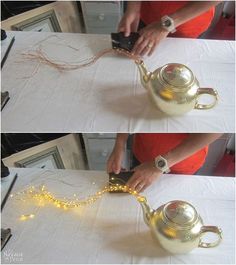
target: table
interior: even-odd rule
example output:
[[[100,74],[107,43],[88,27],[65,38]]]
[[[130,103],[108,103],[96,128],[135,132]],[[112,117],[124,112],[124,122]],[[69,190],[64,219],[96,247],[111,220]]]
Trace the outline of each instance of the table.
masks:
[[[134,263],[144,263],[155,264],[162,263],[229,264],[235,264],[234,252],[235,248],[234,236],[235,226],[235,203],[234,199],[235,179],[231,178],[203,176],[165,175],[145,191],[144,194],[153,208],[157,208],[162,204],[175,199],[185,200],[194,205],[204,221],[205,225],[217,225],[223,229],[223,241],[218,247],[209,249],[198,248],[185,255],[172,255],[163,250],[152,237],[149,228],[144,224],[141,208],[135,198],[127,194],[106,194],[92,205],[76,210],[63,210],[49,204],[40,208],[31,202],[25,203],[9,198],[2,213],[2,227],[11,227],[13,235],[2,252],[2,263],[9,263],[10,257],[12,257],[11,263],[81,263],[85,264],[102,263],[123,263],[127,264]],[[29,185],[45,184],[48,190],[52,192],[57,196],[68,196],[75,193],[81,198],[95,193],[105,185],[108,179],[107,173],[99,171],[57,170],[10,168],[11,172],[17,172],[19,176],[14,187],[13,194]],[[24,221],[19,221],[19,215],[34,213],[36,218]]]
[[[74,131],[91,132],[187,132],[234,132],[235,80],[235,50],[234,41],[168,38],[162,42],[151,58],[145,57],[144,61],[148,69],[152,71],[167,63],[181,63],[189,66],[199,81],[202,87],[212,87],[217,89],[219,94],[219,103],[212,110],[193,110],[183,116],[177,117],[167,117],[157,109],[152,104],[145,90],[141,85],[138,70],[134,62],[121,56],[111,55],[106,55],[89,67],[62,73],[47,65],[40,65],[37,71],[38,62],[23,60],[21,54],[41,45],[43,50],[51,59],[69,62],[77,62],[94,55],[104,49],[111,47],[110,35],[34,32],[13,32],[16,39],[2,72],[2,91],[8,90],[10,94],[10,100],[2,112],[2,132],[70,132]],[[35,73],[31,78],[25,78]]]

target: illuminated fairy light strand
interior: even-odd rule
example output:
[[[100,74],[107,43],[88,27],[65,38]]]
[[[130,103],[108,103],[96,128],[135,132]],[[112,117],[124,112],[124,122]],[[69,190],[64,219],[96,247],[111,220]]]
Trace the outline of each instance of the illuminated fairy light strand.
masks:
[[[64,209],[64,210],[82,207],[89,205],[96,202],[99,199],[106,193],[111,192],[121,192],[128,193],[133,196],[139,201],[145,200],[145,197],[140,195],[137,191],[130,188],[126,185],[118,184],[114,184],[110,182],[108,186],[106,186],[101,190],[83,200],[78,198],[76,194],[73,194],[73,200],[65,197],[63,199],[55,197],[52,193],[47,190],[45,185],[41,185],[37,187],[32,186],[25,190],[21,192],[17,192],[15,195],[11,193],[10,197],[16,199],[19,195],[21,200],[25,202],[32,198],[37,201],[39,205],[44,205],[47,203],[52,203],[55,207]],[[35,214],[23,214],[19,217],[21,221],[32,219],[35,217]],[[111,178],[112,181],[117,180],[124,183],[122,179],[118,178]]]
[[[36,216],[33,214],[23,214],[20,216],[20,220],[23,221],[30,219],[32,219]]]
[[[78,198],[74,199],[66,199],[65,197],[62,199],[55,197],[52,193],[47,190],[45,186],[39,187],[40,188],[31,187],[25,191],[16,195],[24,195],[25,198],[29,197],[35,199],[40,202],[49,202],[55,205],[56,207],[66,209],[76,208],[78,207],[87,205],[93,203],[99,199],[100,199],[102,195],[108,192],[119,191],[125,192],[130,194],[138,198],[144,196],[140,196],[138,192],[127,187],[129,186],[116,184],[117,185],[106,186],[100,191],[99,191],[94,195],[88,197],[87,199],[83,200],[79,200]],[[72,196],[76,197],[76,193]]]
[[[110,192],[119,191],[123,192],[128,193],[134,196],[139,200],[143,198],[137,191],[132,189],[125,185],[116,184],[112,184],[108,186],[106,186],[95,194],[83,200],[76,198],[77,199],[74,198],[78,196],[75,194],[73,195],[74,199],[68,199],[65,197],[62,199],[55,197],[52,193],[47,190],[45,185],[40,186],[36,188],[32,186],[25,190],[21,192],[19,192],[15,195],[21,195],[25,197],[25,198],[26,199],[22,201],[26,201],[27,198],[31,198],[35,199],[40,202],[49,202],[59,208],[68,209],[75,208],[93,203],[102,197],[105,193]],[[17,197],[12,194],[10,197]]]

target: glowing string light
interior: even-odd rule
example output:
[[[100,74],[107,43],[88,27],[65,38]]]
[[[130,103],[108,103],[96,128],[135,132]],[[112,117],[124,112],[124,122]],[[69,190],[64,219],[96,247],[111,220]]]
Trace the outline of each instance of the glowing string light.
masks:
[[[20,220],[23,221],[30,219],[32,219],[36,216],[33,214],[23,214],[20,216]]]
[[[42,185],[36,188],[37,187],[32,186],[22,192],[18,192],[17,195],[19,196],[20,195],[24,196],[24,200],[32,198],[39,202],[39,205],[45,205],[46,203],[50,203],[54,205],[55,207],[64,209],[64,210],[81,207],[81,206],[85,206],[91,204],[95,202],[105,194],[105,193],[110,192],[118,191],[128,193],[134,196],[139,201],[141,201],[145,199],[145,197],[140,195],[137,191],[130,188],[126,185],[114,184],[110,183],[110,185],[106,186],[95,194],[83,200],[78,199],[76,194],[73,194],[73,199],[68,198],[64,197],[62,199],[55,197],[52,193],[47,190],[45,185]],[[33,213],[30,215],[23,215],[19,218],[22,220],[26,220],[34,217]],[[111,178],[111,180],[115,181],[115,178]],[[119,181],[122,182],[121,178]],[[13,196],[13,197],[17,197],[18,196]]]

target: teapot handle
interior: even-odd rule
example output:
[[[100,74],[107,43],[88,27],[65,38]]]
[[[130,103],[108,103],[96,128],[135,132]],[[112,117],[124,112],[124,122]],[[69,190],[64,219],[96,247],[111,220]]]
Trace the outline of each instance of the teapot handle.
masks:
[[[218,100],[218,94],[216,90],[212,88],[199,88],[197,92],[197,98],[201,96],[202,94],[206,94],[210,95],[214,97],[214,101],[210,104],[204,104],[198,103],[198,100],[197,100],[194,108],[197,109],[209,109],[213,108],[216,104]]]
[[[221,242],[222,238],[222,230],[219,228],[215,226],[202,226],[201,231],[201,235],[206,234],[204,233],[210,232],[214,233],[218,235],[218,239],[214,242],[210,243],[207,243],[203,242],[200,238],[200,241],[198,247],[205,248],[209,248],[217,246]]]

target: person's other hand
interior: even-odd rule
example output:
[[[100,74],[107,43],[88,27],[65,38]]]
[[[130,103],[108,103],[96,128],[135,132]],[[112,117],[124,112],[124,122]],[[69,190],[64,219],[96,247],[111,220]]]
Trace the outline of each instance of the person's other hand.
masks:
[[[132,12],[130,11],[125,13],[120,22],[118,28],[118,32],[124,32],[125,37],[127,37],[129,36],[131,32],[135,32],[137,31],[140,17],[139,13],[134,11]]]
[[[162,40],[168,36],[169,32],[162,28],[161,24],[158,22],[154,22],[145,27],[139,31],[140,36],[138,40],[136,42],[132,51],[133,55],[145,56],[143,55],[148,54],[148,56],[152,55],[152,54],[157,46],[160,42]]]
[[[111,173],[114,172],[115,174],[119,174],[122,168],[121,169],[121,165],[123,160],[124,151],[123,149],[118,147],[114,147],[114,148],[111,154],[108,159],[107,164],[107,173]]]
[[[134,168],[134,173],[130,179],[127,183],[127,186],[132,189],[138,191],[136,192],[141,192],[143,191],[155,181],[158,177],[162,175],[162,172],[154,166],[154,161],[150,161],[152,162],[146,162]]]

